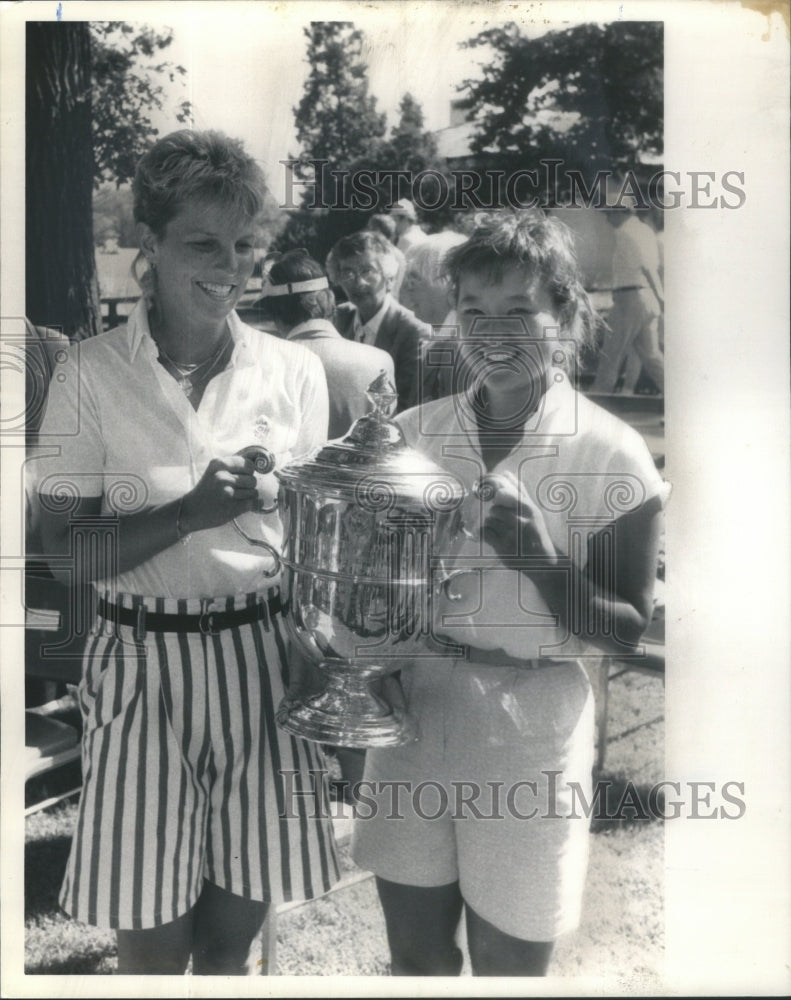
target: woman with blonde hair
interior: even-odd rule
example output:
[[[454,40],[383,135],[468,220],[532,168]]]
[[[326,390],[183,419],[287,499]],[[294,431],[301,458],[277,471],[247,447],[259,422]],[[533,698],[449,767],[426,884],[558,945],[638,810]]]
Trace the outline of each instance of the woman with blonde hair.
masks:
[[[274,477],[256,475],[251,446],[264,444],[280,463],[307,452],[327,438],[327,386],[319,360],[304,348],[244,325],[234,311],[253,269],[257,229],[266,194],[263,173],[240,143],[219,133],[184,131],[161,138],[139,162],[134,184],[134,209],[142,255],[144,295],[125,325],[79,344],[63,381],[52,385],[42,434],[56,437],[61,427],[78,427],[77,434],[61,437],[58,456],[41,460],[38,483],[47,552],[72,556],[71,582],[92,581],[98,593],[98,613],[86,646],[79,696],[83,719],[83,791],[60,904],[76,919],[118,931],[118,972],[183,974],[191,957],[193,974],[241,974],[254,967],[250,952],[270,903],[314,897],[329,890],[339,874],[327,811],[308,801],[309,788],[320,801],[326,790],[310,783],[321,762],[315,747],[278,731],[274,714],[288,680],[288,652],[273,561],[243,541],[233,522],[279,547],[284,529],[272,502]],[[99,538],[93,565],[74,550],[74,539],[87,522]]]

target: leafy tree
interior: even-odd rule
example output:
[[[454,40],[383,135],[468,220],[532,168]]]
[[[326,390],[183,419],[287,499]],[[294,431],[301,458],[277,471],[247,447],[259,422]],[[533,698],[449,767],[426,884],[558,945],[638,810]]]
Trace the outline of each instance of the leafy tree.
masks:
[[[294,109],[298,140],[306,157],[316,159],[328,159],[333,166],[343,167],[370,153],[372,141],[381,138],[385,131],[386,117],[376,111],[376,99],[368,93],[367,66],[363,59],[364,35],[350,22],[313,22],[303,32],[308,41],[307,58],[311,68],[305,84],[305,91],[298,107]]]
[[[399,103],[399,120],[393,128],[387,141],[382,144],[378,154],[379,167],[383,170],[409,171],[410,180],[401,180],[395,197],[413,197],[412,180],[425,171],[431,171],[445,175],[449,191],[452,183],[447,176],[444,162],[437,156],[437,143],[433,133],[425,129],[422,107],[412,94],[406,92]],[[426,229],[440,229],[451,221],[452,212],[447,200],[437,208],[422,210],[418,202],[416,208],[420,222]],[[391,185],[381,185],[378,211],[385,211],[391,206]],[[423,196],[429,200],[433,199],[432,181],[427,181],[425,190],[421,189]],[[436,194],[441,197],[441,191]]]
[[[172,41],[172,32],[114,22],[63,22],[27,23],[26,50],[26,313],[34,323],[59,327],[74,340],[100,332],[102,324],[94,257],[92,187],[111,181],[120,186],[132,177],[137,160],[157,135],[148,113],[164,106],[163,75],[173,81],[186,72],[158,56]],[[186,123],[190,106],[183,100],[178,106],[176,119]]]
[[[119,22],[90,22],[92,63],[93,109],[92,120],[96,185],[109,180],[119,186],[131,180],[138,160],[159,134],[151,120],[151,111],[164,108],[164,88],[161,81],[166,76],[171,83],[186,74],[185,68],[163,59],[159,56],[173,41],[173,31],[167,28],[159,33],[150,27]],[[190,120],[190,102],[182,99],[175,108],[175,119],[187,127]]]
[[[278,244],[281,249],[300,245],[305,246],[321,261],[340,236],[364,226],[367,212],[349,208],[351,192],[349,177],[333,176],[332,170],[356,171],[376,168],[387,118],[376,110],[376,98],[369,93],[367,65],[363,56],[365,41],[363,33],[350,22],[316,21],[303,30],[307,43],[307,57],[310,67],[302,98],[294,111],[297,137],[302,149],[302,160],[294,166],[297,176],[313,185],[304,191],[301,211],[293,215]],[[325,168],[317,170],[307,160],[327,160]],[[310,208],[311,205],[323,205],[322,209]]]
[[[622,22],[603,25],[583,24],[535,38],[522,38],[515,23],[489,29],[464,44],[470,49],[488,44],[494,51],[494,59],[484,67],[482,79],[463,82],[467,107],[474,109],[479,129],[472,148],[480,154],[494,150],[499,166],[514,169],[530,166],[542,158],[562,159],[565,168],[620,171],[634,166],[643,155],[660,156],[663,148],[663,26],[661,22]]]
[[[412,178],[425,170],[442,170],[433,134],[425,129],[422,107],[409,92],[403,95],[399,105],[399,118],[386,138],[386,116],[376,111],[376,99],[369,93],[364,34],[349,22],[313,22],[304,31],[310,68],[302,99],[294,110],[297,136],[302,148],[302,159],[294,165],[297,176],[311,185],[303,192],[300,210],[293,212],[276,248],[283,250],[304,245],[321,261],[340,237],[365,226],[370,213],[387,211],[398,198],[412,196],[411,178],[396,178],[394,171],[408,171]],[[434,229],[447,222],[448,208],[424,214],[424,222]],[[310,161],[327,161],[320,172]]]
[[[388,141],[384,144],[381,154],[382,161],[388,164],[388,169],[408,170],[415,174],[427,169],[436,169],[439,165],[437,158],[437,144],[433,134],[424,128],[424,118],[422,107],[410,93],[405,93],[399,104],[399,121],[393,128]]]
[[[133,195],[130,185],[116,185],[109,183],[104,183],[94,191],[93,202],[93,228],[95,245],[99,246],[107,240],[116,239],[119,247],[132,248],[137,246],[137,242],[133,212]]]

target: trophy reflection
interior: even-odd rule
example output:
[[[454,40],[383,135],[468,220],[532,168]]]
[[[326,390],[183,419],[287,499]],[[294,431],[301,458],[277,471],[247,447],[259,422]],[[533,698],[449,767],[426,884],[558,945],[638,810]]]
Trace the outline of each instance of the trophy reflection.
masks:
[[[420,653],[431,630],[433,596],[432,551],[446,551],[461,527],[460,507],[465,493],[460,481],[408,446],[400,429],[390,418],[398,399],[393,386],[383,374],[367,389],[373,410],[357,420],[345,437],[328,443],[307,458],[274,471],[280,485],[278,503],[284,526],[284,552],[282,557],[260,540],[247,539],[270,550],[282,568],[281,589],[285,622],[292,641],[318,665],[326,682],[322,691],[296,700],[284,699],[277,712],[278,725],[293,734],[313,741],[357,748],[399,746],[415,739],[415,729],[401,697],[386,697],[384,691],[395,687],[401,662]]]

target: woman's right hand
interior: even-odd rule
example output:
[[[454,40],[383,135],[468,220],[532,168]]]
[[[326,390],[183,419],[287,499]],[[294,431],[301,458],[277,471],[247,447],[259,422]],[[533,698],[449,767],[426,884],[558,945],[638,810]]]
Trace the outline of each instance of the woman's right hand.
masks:
[[[250,458],[237,454],[211,460],[197,485],[185,495],[181,503],[179,522],[179,530],[185,534],[193,531],[220,526],[245,512],[259,508],[259,497],[256,484],[254,463]]]

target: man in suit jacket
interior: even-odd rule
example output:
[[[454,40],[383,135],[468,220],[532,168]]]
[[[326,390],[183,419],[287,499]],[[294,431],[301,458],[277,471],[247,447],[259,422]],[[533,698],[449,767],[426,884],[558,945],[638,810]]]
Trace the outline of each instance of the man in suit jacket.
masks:
[[[420,341],[430,339],[432,327],[416,318],[413,312],[398,303],[390,292],[399,266],[389,242],[379,233],[363,230],[342,238],[333,248],[327,259],[327,268],[330,279],[342,288],[350,301],[337,306],[334,325],[346,339],[379,347],[391,355],[395,368],[395,382],[398,393],[398,411],[403,410],[420,403],[422,395],[419,389],[420,367],[419,361]]]
[[[329,439],[343,437],[356,419],[369,411],[372,406],[366,394],[369,385],[383,372],[394,382],[394,368],[392,359],[386,351],[361,343],[354,343],[343,338],[330,320],[335,306],[334,298],[320,264],[301,251],[293,251],[282,256],[270,269],[257,310],[263,318],[273,322],[280,335],[302,344],[318,356],[322,362],[327,380],[330,406]]]

